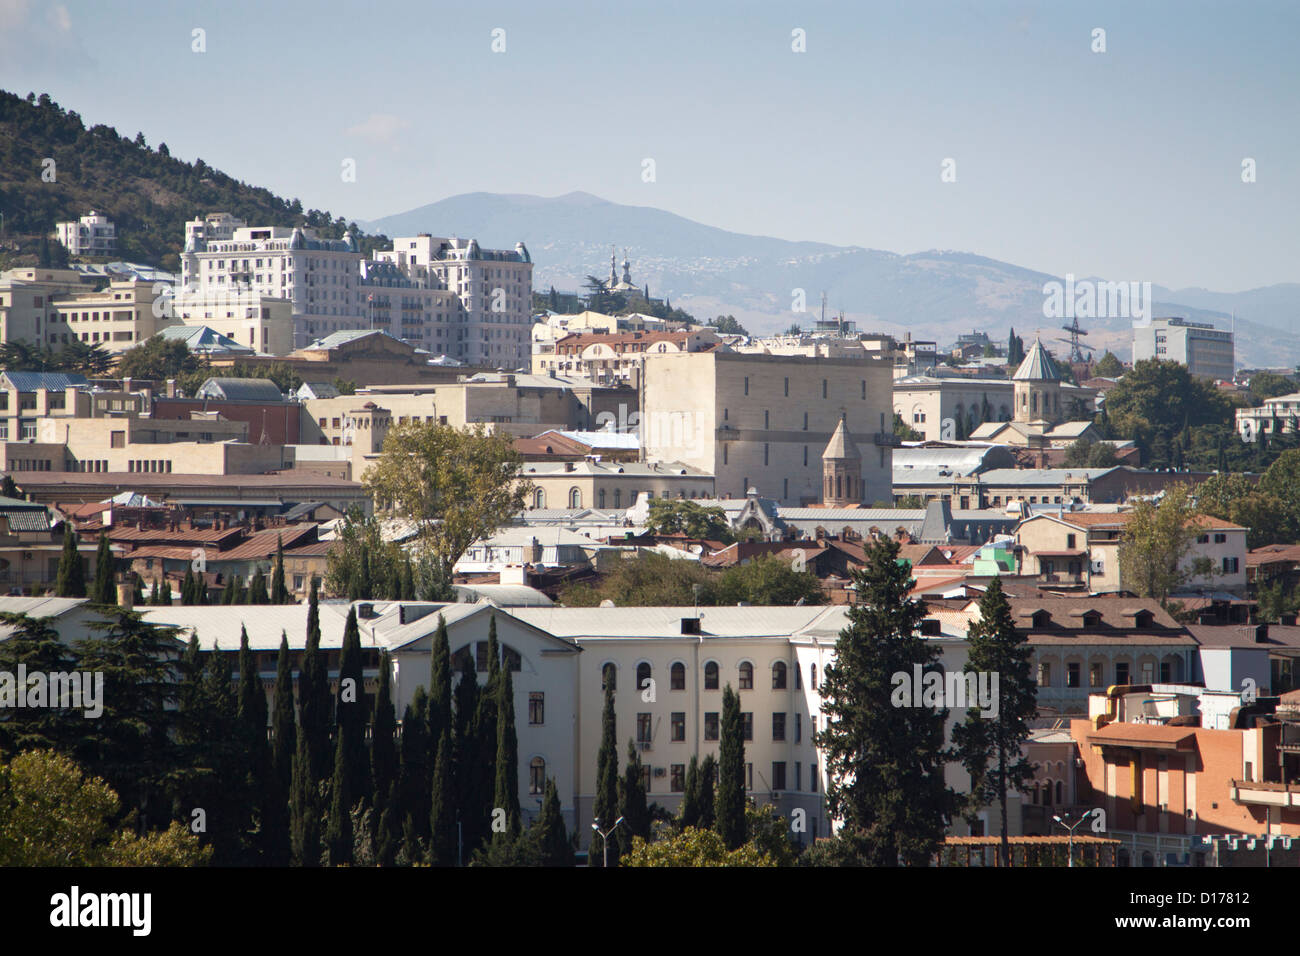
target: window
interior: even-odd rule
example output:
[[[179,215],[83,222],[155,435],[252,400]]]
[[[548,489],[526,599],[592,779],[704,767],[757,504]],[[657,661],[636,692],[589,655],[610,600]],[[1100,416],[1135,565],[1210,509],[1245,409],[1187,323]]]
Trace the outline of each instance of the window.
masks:
[[[530,692],[529,697],[529,725],[540,725],[544,724],[544,692]]]
[[[773,741],[785,741],[786,715],[784,712],[774,712],[772,715],[772,737]]]
[[[1038,672],[1038,683],[1040,687],[1051,687],[1051,666],[1049,662],[1040,662]]]
[[[479,642],[475,644],[476,662],[476,670],[481,673],[489,671],[489,663],[488,654],[489,646],[487,642]]]
[[[1171,682],[1171,673],[1172,671],[1171,664],[1167,662],[1162,662],[1159,666],[1159,679],[1161,683],[1167,683]]]
[[[685,786],[685,764],[672,764],[670,767],[670,792],[684,792]]]
[[[746,741],[753,741],[753,716],[752,712],[741,712],[742,724],[742,739]]]
[[[794,720],[795,742],[797,743],[801,742],[802,731],[801,724],[801,713],[796,712],[794,715]]]
[[[773,664],[772,673],[772,686],[774,690],[782,690],[786,689],[787,683],[787,668],[784,662],[778,661]]]
[[[719,712],[706,712],[704,716],[704,739],[707,741],[717,741],[719,738]]]
[[[1129,666],[1128,662],[1117,662],[1115,665],[1115,682],[1119,685],[1124,685],[1129,683]]]
[[[685,667],[683,663],[678,662],[671,665],[670,672],[670,690],[685,690]]]
[[[782,761],[772,763],[772,789],[775,791],[782,791],[786,789],[786,763]]]
[[[1102,683],[1102,666],[1099,662],[1095,662],[1090,665],[1089,676],[1089,687],[1099,687]]]
[[[1224,557],[1222,560],[1222,572],[1226,574],[1237,573],[1239,565],[1239,559],[1236,557]]]
[[[543,795],[545,788],[545,761],[540,757],[534,757],[530,762],[529,795]]]
[[[1226,542],[1226,533],[1214,533],[1214,543],[1218,543],[1220,544]]]
[[[747,762],[745,765],[745,789],[748,791],[752,791],[753,787],[753,766],[752,762]]]
[[[719,668],[717,663],[710,661],[705,665],[705,679],[704,688],[707,690],[717,690],[719,687]]]
[[[1075,549],[1076,545],[1076,534],[1066,534],[1066,547],[1069,551]]]
[[[671,742],[681,742],[685,741],[685,712],[673,712],[671,715]]]
[[[1070,688],[1076,688],[1080,687],[1081,670],[1079,662],[1067,662],[1067,681],[1066,686]]]
[[[800,668],[797,664],[794,666],[795,688],[797,690],[802,690],[802,673]]]
[[[576,509],[581,508],[581,492],[579,488],[575,487],[570,489],[569,496],[569,507],[572,509]]]
[[[795,762],[794,787],[796,791],[802,790],[802,766],[801,762]]]
[[[650,744],[652,737],[652,714],[643,712],[637,714],[637,734],[636,739],[638,744]]]
[[[607,689],[612,691],[617,689],[617,680],[616,675],[617,671],[616,666],[611,662],[603,664],[602,671],[602,693]]]
[[[636,689],[644,691],[651,685],[651,676],[652,672],[651,665],[646,662],[640,662],[636,668]]]
[[[809,785],[810,792],[814,793],[814,794],[818,792],[818,784],[819,782],[817,764],[815,763],[810,764]]]
[[[753,690],[753,665],[749,662],[742,662],[739,666],[739,690]]]

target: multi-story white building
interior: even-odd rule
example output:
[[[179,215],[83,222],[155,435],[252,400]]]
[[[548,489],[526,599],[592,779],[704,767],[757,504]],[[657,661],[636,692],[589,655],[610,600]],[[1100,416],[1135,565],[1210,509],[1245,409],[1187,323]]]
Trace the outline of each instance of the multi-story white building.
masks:
[[[418,285],[448,291],[457,298],[460,308],[454,316],[455,351],[447,350],[448,355],[472,365],[518,370],[530,367],[532,274],[533,266],[529,252],[521,241],[513,250],[482,249],[477,241],[420,234],[414,237],[400,237],[393,240],[393,250],[376,252],[376,260],[393,263]]]
[[[116,241],[115,224],[106,217],[92,210],[87,216],[82,216],[79,220],[56,223],[56,239],[74,256],[110,256],[116,252]]]
[[[1239,408],[1235,413],[1237,430],[1243,442],[1255,443],[1262,433],[1268,440],[1279,434],[1300,432],[1300,391],[1265,399],[1259,407]]]
[[[1186,366],[1192,375],[1215,380],[1232,380],[1235,372],[1234,345],[1233,332],[1216,329],[1212,324],[1191,322],[1181,318],[1154,318],[1148,326],[1135,327],[1133,333],[1133,362],[1154,358],[1179,362]]]

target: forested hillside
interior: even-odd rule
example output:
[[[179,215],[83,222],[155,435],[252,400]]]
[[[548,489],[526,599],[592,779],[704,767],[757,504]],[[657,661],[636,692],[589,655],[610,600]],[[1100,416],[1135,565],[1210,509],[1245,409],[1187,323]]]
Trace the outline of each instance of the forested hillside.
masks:
[[[186,220],[210,211],[225,210],[252,224],[315,226],[323,236],[337,239],[350,224],[324,210],[304,210],[300,200],[280,198],[264,188],[249,185],[207,165],[201,158],[191,163],[172,158],[165,143],[151,147],[139,132],[133,138],[105,125],[87,125],[75,111],[66,111],[46,95],[27,94],[25,98],[0,89],[0,269],[37,262],[44,254],[58,264],[64,259],[60,246],[41,239],[52,235],[57,221],[76,219],[92,210],[105,214],[117,224],[118,258],[178,270]],[[355,227],[365,251],[385,242],[382,237],[363,236]]]

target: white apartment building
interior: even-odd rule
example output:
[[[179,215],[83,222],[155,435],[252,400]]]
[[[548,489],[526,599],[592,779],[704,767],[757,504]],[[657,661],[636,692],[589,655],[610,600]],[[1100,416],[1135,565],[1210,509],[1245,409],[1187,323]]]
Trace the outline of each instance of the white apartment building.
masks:
[[[1233,380],[1235,369],[1233,332],[1216,329],[1212,324],[1191,322],[1181,318],[1154,318],[1148,326],[1135,327],[1133,333],[1133,363],[1152,358],[1175,361],[1186,366],[1192,375],[1215,380]]]
[[[56,238],[68,251],[72,256],[110,256],[116,252],[116,241],[115,224],[106,217],[92,210],[87,216],[82,216],[79,220],[56,223]]]
[[[531,307],[533,266],[529,252],[521,241],[513,250],[482,249],[477,241],[420,234],[414,237],[395,237],[392,250],[376,252],[376,260],[394,263],[415,283],[454,293],[461,306],[456,317],[454,351],[447,350],[448,355],[472,365],[518,370],[529,368],[531,345]]]
[[[1259,407],[1239,408],[1235,413],[1237,430],[1242,441],[1254,444],[1262,433],[1268,440],[1276,435],[1300,431],[1300,391],[1265,399]]]
[[[261,307],[261,299],[287,299],[291,304],[293,320],[292,348],[303,347],[314,339],[342,329],[365,327],[366,314],[358,295],[360,251],[350,231],[341,240],[325,240],[300,227],[249,227],[230,217],[222,214],[186,224],[186,246],[181,256],[181,285],[172,304],[178,314],[208,325],[219,316],[205,313]]]

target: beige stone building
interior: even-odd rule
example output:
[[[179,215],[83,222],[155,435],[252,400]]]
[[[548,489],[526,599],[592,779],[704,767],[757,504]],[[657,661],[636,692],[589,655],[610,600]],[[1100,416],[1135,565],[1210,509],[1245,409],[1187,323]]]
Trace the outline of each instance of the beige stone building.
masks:
[[[718,347],[719,337],[712,329],[697,328],[692,330],[664,332],[635,331],[612,333],[572,333],[554,341],[536,343],[533,355],[533,371],[537,374],[557,373],[562,375],[579,376],[607,385],[628,385],[638,388],[642,375],[642,365],[646,355],[703,351]]]
[[[652,461],[676,461],[714,475],[718,497],[743,498],[750,487],[789,506],[813,503],[822,500],[823,454],[842,418],[857,442],[862,461],[862,503],[892,499],[892,464],[891,365],[878,359],[813,358],[714,352],[649,354],[646,358],[640,426],[645,459]]]
[[[632,506],[641,495],[651,499],[708,499],[714,496],[714,479],[711,474],[678,463],[598,461],[587,459],[582,461],[528,462],[523,469],[523,477],[532,482],[534,489],[527,505],[533,509],[623,508]]]
[[[1009,380],[916,375],[897,379],[893,385],[894,410],[906,425],[922,435],[926,441],[956,440],[973,419],[977,428],[981,423],[1008,421],[1013,417],[1013,385]]]

